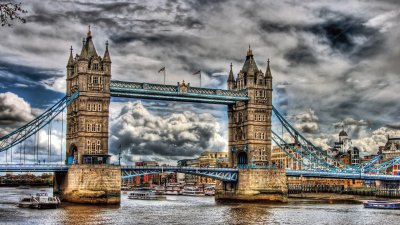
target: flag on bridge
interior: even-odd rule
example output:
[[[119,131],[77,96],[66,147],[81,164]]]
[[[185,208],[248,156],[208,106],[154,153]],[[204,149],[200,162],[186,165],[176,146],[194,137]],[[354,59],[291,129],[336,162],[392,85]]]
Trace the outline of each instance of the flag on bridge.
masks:
[[[158,72],[159,73],[163,71],[165,71],[165,66],[161,68]]]
[[[158,73],[163,72],[164,72],[164,86],[165,84],[166,71],[166,67],[165,66],[163,67],[160,69],[159,69]]]
[[[199,74],[200,76],[200,88],[201,86],[201,70],[199,70],[196,72],[192,74],[195,75]]]
[[[201,74],[201,70],[198,71],[192,74],[194,75]]]

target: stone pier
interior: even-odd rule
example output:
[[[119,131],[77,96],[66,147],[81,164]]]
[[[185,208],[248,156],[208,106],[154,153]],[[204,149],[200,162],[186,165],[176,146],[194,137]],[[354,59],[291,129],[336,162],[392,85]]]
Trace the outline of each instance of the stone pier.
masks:
[[[251,169],[239,169],[238,182],[232,182],[218,181],[216,187],[216,193],[215,198],[219,201],[231,201],[262,202],[266,201],[277,202],[287,202],[288,191],[287,186],[287,178],[285,173],[285,169],[249,168]]]
[[[63,200],[68,202],[92,204],[120,204],[121,176],[121,170],[119,166],[103,164],[101,165],[71,165],[66,173],[64,172],[56,172],[54,178],[54,193],[59,196]]]

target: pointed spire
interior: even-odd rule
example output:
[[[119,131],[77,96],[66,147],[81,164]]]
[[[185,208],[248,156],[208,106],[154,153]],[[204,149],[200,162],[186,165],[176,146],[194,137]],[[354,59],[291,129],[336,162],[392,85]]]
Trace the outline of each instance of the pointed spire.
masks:
[[[96,56],[97,58],[98,55],[92,40],[92,36],[90,28],[90,26],[89,24],[86,40],[85,47],[89,58],[93,56]]]
[[[247,52],[247,56],[253,56],[253,55],[250,44],[249,43],[249,48]]]
[[[251,47],[249,44],[249,49],[248,49],[246,58],[243,66],[241,71],[244,73],[247,73],[251,71],[254,73],[258,71],[258,68],[254,59]]]
[[[91,39],[91,34],[90,25],[88,25],[87,39],[88,38],[90,37]]]
[[[108,48],[108,39],[106,42],[106,47],[103,59],[104,62],[111,62],[111,61]]]
[[[86,46],[86,42],[84,37],[82,43],[82,48],[79,58],[79,60],[87,60],[88,58],[88,56]]]
[[[67,66],[73,66],[73,54],[72,53],[73,49],[71,45],[70,50],[70,54]]]
[[[267,63],[267,67],[266,71],[265,76],[269,78],[272,77],[271,71],[270,68],[270,61],[268,57]]]
[[[233,67],[231,62],[230,67],[230,71],[228,79],[228,82],[232,81],[233,82],[234,82],[234,78],[233,71],[232,67]]]

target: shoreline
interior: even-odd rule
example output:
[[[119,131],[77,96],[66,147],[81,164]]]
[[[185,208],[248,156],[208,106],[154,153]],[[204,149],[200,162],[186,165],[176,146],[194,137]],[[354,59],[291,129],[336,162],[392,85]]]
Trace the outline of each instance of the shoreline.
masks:
[[[300,194],[289,194],[288,197],[289,202],[297,202],[303,200],[308,200],[321,201],[331,203],[343,202],[352,203],[362,203],[362,201],[369,200],[397,200],[394,198],[384,198],[372,196],[368,196],[350,195],[346,194],[326,193],[304,193]]]

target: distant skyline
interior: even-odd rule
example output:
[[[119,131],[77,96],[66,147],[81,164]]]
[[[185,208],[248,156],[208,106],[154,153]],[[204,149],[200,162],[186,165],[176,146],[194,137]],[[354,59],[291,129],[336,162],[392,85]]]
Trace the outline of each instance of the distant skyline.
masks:
[[[16,23],[11,27],[0,27],[0,137],[28,122],[65,95],[65,74],[70,45],[75,55],[80,53],[82,42],[90,25],[96,49],[102,56],[108,39],[112,63],[112,79],[129,81],[163,83],[163,73],[157,73],[162,67],[166,67],[166,83],[174,85],[183,80],[199,87],[199,77],[192,74],[201,69],[203,87],[226,89],[226,83],[231,61],[235,77],[240,70],[250,43],[258,67],[265,72],[268,57],[270,59],[273,79],[273,103],[304,134],[316,144],[326,148],[336,140],[343,126],[353,140],[353,144],[361,149],[363,154],[376,153],[378,145],[384,145],[388,134],[400,136],[399,90],[400,82],[400,48],[398,44],[400,37],[400,3],[396,1],[305,1],[175,1],[97,1],[92,3],[85,1],[22,1],[22,5],[27,11],[25,24]],[[112,99],[110,111],[110,152],[117,155],[121,144],[124,164],[139,160],[153,160],[169,162],[197,156],[204,151],[227,151],[227,118],[225,106],[126,99]],[[45,139],[47,134],[42,132],[43,152],[46,145]]]

